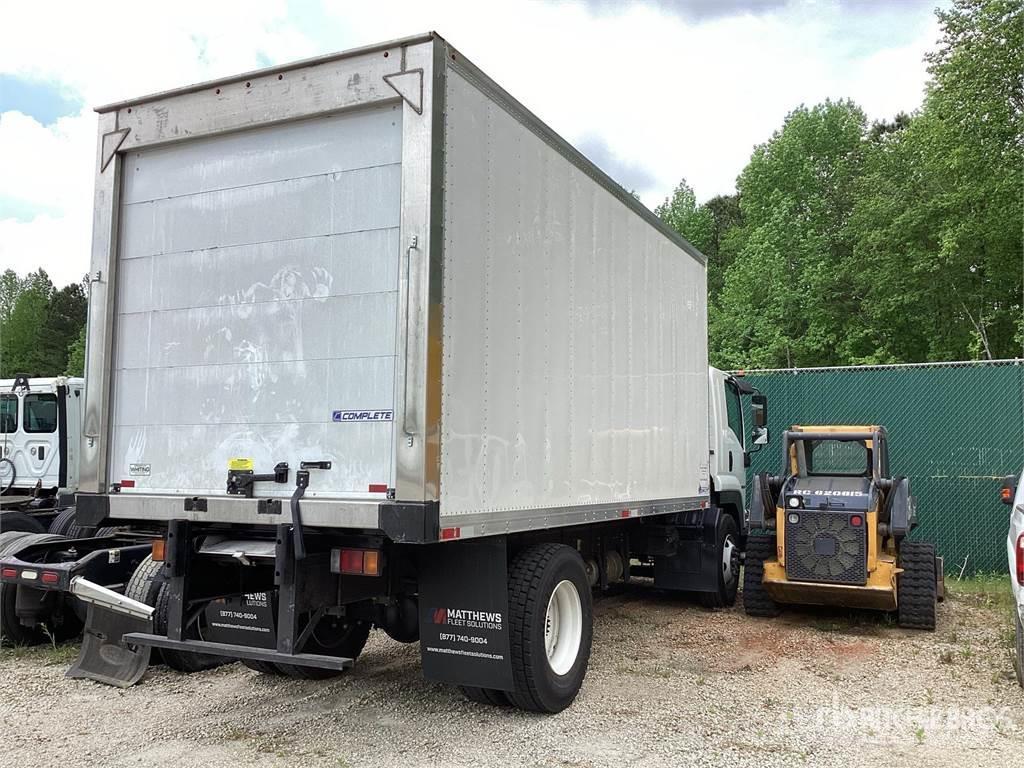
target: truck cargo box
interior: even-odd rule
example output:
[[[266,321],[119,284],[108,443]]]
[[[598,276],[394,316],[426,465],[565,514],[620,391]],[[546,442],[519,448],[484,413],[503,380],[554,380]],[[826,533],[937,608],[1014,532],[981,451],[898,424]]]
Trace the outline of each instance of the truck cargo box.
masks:
[[[291,496],[293,485],[261,481],[252,498],[225,492],[229,461],[247,458],[259,474],[281,463],[330,462],[312,472],[301,511],[307,526],[380,529],[409,540],[460,538],[699,508],[708,498],[708,423],[705,268],[703,256],[436,34],[428,34],[106,106],[100,109],[80,516],[277,524],[289,518],[287,501],[271,520],[265,500]]]

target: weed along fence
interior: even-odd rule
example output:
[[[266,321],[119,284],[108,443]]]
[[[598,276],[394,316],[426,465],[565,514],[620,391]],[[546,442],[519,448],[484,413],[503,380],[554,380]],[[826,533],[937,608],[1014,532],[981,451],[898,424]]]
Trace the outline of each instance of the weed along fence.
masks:
[[[768,396],[772,443],[753,455],[751,473],[778,473],[782,467],[782,431],[792,424],[883,424],[889,431],[891,472],[910,477],[920,524],[913,537],[932,540],[945,558],[947,572],[958,573],[966,563],[965,573],[1006,570],[1005,540],[1009,510],[999,502],[999,490],[1003,476],[1020,472],[1024,461],[1024,359],[1003,361],[746,371],[746,379]]]

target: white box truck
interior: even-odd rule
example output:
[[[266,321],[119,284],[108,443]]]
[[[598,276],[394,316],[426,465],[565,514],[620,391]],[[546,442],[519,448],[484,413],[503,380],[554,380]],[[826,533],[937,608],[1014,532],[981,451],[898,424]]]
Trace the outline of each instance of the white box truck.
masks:
[[[712,605],[734,600],[743,515],[744,431],[739,381],[707,368],[705,258],[435,33],[428,34],[108,105],[100,113],[79,524],[166,525],[166,533],[121,596],[78,578],[71,589],[95,608],[75,673],[125,685],[139,680],[152,647],[177,669],[192,670],[212,658],[238,659],[261,672],[310,678],[337,674],[354,663],[372,627],[421,646],[424,675],[461,686],[470,698],[551,713],[570,705],[581,686],[590,654],[592,588],[645,575],[656,587],[698,592]]]

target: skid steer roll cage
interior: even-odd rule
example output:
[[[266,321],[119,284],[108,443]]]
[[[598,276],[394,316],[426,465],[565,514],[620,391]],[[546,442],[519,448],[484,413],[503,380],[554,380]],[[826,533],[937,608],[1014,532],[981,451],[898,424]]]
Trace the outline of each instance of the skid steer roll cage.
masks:
[[[879,488],[886,489],[890,482],[888,462],[887,437],[884,427],[878,427],[868,431],[812,431],[788,430],[784,432],[783,451],[786,462],[785,474],[791,474],[792,463],[795,458],[798,476],[806,476],[808,472],[804,442],[826,440],[845,442],[871,442],[870,448],[872,463],[872,479]]]

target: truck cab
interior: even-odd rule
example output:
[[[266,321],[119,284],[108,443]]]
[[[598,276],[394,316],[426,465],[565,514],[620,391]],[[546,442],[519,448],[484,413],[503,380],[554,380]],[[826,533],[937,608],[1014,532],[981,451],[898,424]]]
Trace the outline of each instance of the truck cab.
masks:
[[[34,378],[19,377],[0,381],[0,491],[5,496],[56,498],[59,492],[74,492],[78,483],[78,458],[81,433],[84,382],[83,378]],[[5,499],[5,507],[13,505],[13,499]]]
[[[709,470],[712,498],[714,504],[734,517],[742,537],[746,535],[745,507],[746,469],[750,464],[750,456],[768,442],[766,397],[741,377],[709,366],[709,422],[710,426],[709,447]],[[751,424],[747,424],[744,414],[744,398],[750,398]]]

